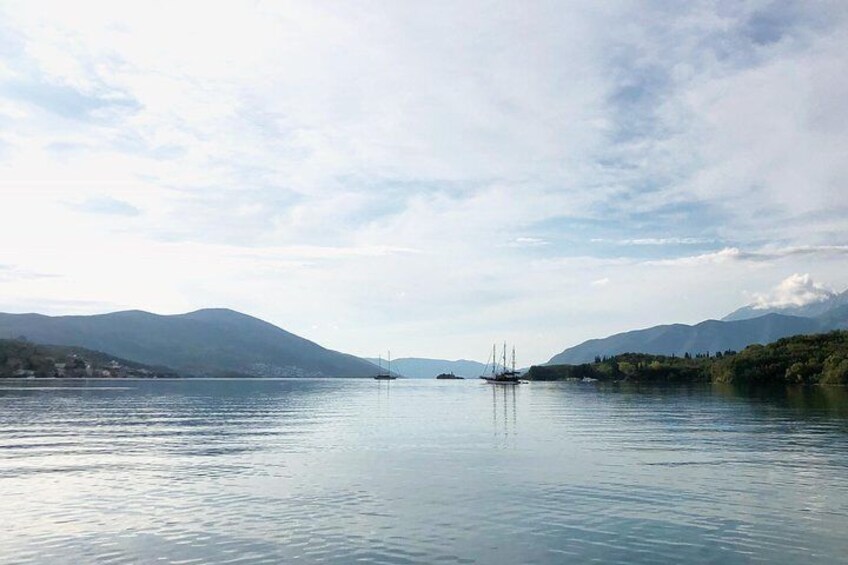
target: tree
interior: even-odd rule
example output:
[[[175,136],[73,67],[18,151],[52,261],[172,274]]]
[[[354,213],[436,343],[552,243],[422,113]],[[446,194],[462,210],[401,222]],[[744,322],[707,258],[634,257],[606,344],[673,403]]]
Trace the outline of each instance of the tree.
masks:
[[[848,384],[848,358],[838,354],[832,354],[825,360],[823,368],[821,382],[825,384]]]

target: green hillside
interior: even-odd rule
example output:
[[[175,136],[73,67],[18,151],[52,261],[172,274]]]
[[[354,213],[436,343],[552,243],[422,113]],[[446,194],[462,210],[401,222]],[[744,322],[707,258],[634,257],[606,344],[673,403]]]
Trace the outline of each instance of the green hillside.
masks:
[[[575,365],[548,365],[531,367],[527,374],[529,380],[560,380],[589,378],[601,381],[748,383],[755,384],[848,384],[848,331],[834,331],[826,334],[800,335],[781,339],[767,345],[752,345],[739,352],[729,351],[713,353],[685,353],[682,357],[627,353],[604,358],[595,358],[595,362]]]
[[[0,339],[0,378],[29,377],[45,378],[54,377],[161,377],[174,376],[173,372],[166,369],[152,367],[119,358],[100,352],[78,347],[40,345],[21,339],[12,340]]]

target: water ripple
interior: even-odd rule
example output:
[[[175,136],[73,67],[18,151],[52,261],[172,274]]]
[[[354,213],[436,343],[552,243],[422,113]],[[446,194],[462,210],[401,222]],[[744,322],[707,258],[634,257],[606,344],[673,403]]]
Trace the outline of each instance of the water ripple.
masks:
[[[510,389],[473,382],[318,380],[240,381],[140,381],[78,385],[6,382],[0,386],[0,520],[14,526],[0,528],[0,563],[132,563],[162,560],[172,563],[274,563],[294,561],[336,563],[558,563],[566,561],[620,563],[718,562],[829,563],[846,561],[848,521],[848,411],[845,391],[791,391],[770,396],[710,387],[691,388],[587,387],[576,384],[538,383]]]

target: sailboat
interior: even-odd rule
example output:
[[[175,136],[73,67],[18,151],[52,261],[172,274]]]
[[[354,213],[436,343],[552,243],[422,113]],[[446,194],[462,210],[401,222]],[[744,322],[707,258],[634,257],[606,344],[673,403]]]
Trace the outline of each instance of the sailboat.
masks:
[[[519,373],[515,367],[515,348],[512,349],[512,366],[510,370],[507,366],[507,346],[504,342],[502,370],[498,370],[499,366],[497,356],[497,348],[493,345],[492,356],[492,370],[490,375],[479,376],[489,384],[514,385],[521,384],[522,382],[519,377]]]
[[[382,359],[380,356],[379,361],[379,373],[373,377],[376,380],[394,380],[398,378],[391,374],[391,354],[389,350],[388,355],[388,368],[386,373],[383,373],[382,366]]]

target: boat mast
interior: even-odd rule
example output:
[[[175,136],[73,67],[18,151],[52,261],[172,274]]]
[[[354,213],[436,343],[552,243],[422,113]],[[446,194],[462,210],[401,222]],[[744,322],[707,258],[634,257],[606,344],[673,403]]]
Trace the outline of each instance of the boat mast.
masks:
[[[504,342],[503,353],[503,368],[505,374],[507,371],[507,346],[506,342]]]
[[[492,371],[493,377],[496,373],[497,361],[496,346],[497,345],[493,344],[492,363]]]
[[[389,349],[388,354],[388,375],[391,376],[391,353]]]
[[[515,348],[513,345],[512,352],[512,372],[514,373],[516,372],[515,355]]]

